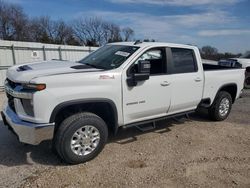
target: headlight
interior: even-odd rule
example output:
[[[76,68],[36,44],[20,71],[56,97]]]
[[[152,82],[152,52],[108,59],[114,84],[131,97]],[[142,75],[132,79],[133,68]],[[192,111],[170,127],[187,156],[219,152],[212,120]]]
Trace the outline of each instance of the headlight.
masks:
[[[26,89],[30,90],[39,91],[46,89],[46,84],[27,84],[23,85],[23,88]]]

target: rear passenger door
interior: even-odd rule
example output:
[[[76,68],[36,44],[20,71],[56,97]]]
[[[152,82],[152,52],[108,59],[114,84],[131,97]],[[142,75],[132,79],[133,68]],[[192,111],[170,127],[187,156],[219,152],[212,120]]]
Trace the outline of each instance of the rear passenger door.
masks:
[[[170,48],[169,51],[170,57],[172,57],[170,61],[171,83],[171,105],[169,110],[169,114],[182,112],[195,109],[201,100],[202,96],[204,79],[202,70],[200,66],[197,62],[197,58],[193,49],[179,48]]]

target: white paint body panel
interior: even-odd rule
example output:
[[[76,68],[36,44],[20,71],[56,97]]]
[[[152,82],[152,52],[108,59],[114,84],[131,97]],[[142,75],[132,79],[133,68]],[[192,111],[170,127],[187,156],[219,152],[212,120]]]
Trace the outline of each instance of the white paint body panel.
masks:
[[[238,98],[240,94],[243,87],[245,76],[245,69],[237,69],[235,70],[225,70],[227,71],[222,70],[210,71],[205,71],[205,81],[203,98],[210,98],[212,102],[213,101],[215,97],[217,92],[223,85],[232,84],[236,84],[238,89],[237,88],[237,93],[236,98]]]
[[[199,52],[197,48],[193,48],[193,49],[195,53],[195,57],[197,62],[198,70],[197,72],[190,73],[176,74],[172,74],[170,79],[171,79],[172,88],[171,91],[172,92],[171,99],[171,104],[170,111],[168,111],[172,114],[181,112],[195,109],[202,99],[204,82],[205,82],[203,70],[201,62],[201,58],[199,54]]]
[[[133,123],[139,121],[157,118],[162,116],[166,116],[168,110],[170,106],[171,98],[171,85],[163,87],[161,83],[168,80],[169,75],[165,75],[161,76],[151,76],[150,79],[139,83],[136,87],[128,87],[126,83],[126,77],[123,78],[123,111],[125,124]]]

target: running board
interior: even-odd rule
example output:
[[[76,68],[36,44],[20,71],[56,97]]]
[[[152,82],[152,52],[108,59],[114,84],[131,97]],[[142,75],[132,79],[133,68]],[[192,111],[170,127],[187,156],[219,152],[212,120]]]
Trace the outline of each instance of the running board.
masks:
[[[135,127],[142,132],[144,132],[152,130],[156,128],[156,122],[155,121],[151,123],[149,123],[151,124],[147,126],[143,125],[136,125]]]
[[[122,126],[122,127],[126,129],[126,128],[135,127],[139,129],[139,130],[144,132],[147,131],[151,130],[156,128],[156,122],[162,120],[164,120],[172,118],[176,119],[177,117],[184,116],[188,119],[189,119],[189,115],[190,113],[194,113],[195,111],[196,110],[193,110],[189,111],[176,114],[171,115],[158,118],[149,120],[142,121],[130,124],[129,124]],[[142,126],[145,124],[149,124],[147,123],[151,123],[151,126]]]

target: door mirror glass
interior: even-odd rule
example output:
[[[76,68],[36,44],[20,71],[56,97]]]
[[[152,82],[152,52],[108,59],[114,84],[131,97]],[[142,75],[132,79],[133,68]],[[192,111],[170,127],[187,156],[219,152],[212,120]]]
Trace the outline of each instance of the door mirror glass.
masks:
[[[138,71],[139,75],[141,73],[146,73],[150,74],[150,68],[151,66],[149,61],[143,60],[139,60],[137,65],[138,67]]]

